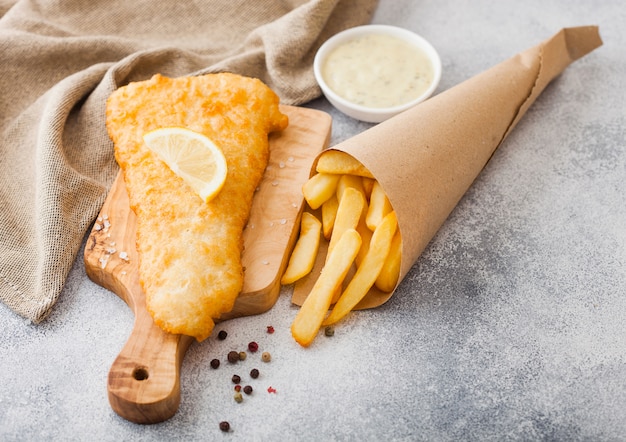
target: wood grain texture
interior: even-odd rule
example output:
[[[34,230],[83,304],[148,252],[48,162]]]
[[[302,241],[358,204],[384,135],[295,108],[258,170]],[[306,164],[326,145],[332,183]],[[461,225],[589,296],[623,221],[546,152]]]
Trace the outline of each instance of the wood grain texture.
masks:
[[[145,296],[139,281],[135,240],[136,218],[130,207],[121,172],[112,187],[88,238],[84,255],[86,272],[90,279],[113,292],[125,301],[134,313],[135,319],[130,337],[110,368],[108,379],[108,393],[110,404],[116,413],[133,422],[146,424],[164,421],[176,413],[180,400],[180,372],[184,356],[193,339],[189,336],[169,334],[160,329],[153,321],[145,306]],[[319,152],[328,146],[332,121],[328,114],[316,110],[282,105],[281,110],[289,116],[290,124],[284,131],[270,136],[270,160],[263,179],[254,198],[249,221],[244,233],[244,249],[242,260],[245,269],[244,286],[231,312],[219,320],[263,313],[274,305],[280,292],[280,280],[297,237],[299,222],[304,203],[300,186],[309,178],[311,165]]]

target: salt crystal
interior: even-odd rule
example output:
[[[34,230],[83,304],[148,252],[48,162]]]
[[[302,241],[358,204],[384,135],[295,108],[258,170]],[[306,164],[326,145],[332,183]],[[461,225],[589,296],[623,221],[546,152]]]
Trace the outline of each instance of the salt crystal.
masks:
[[[103,268],[104,270],[108,262],[108,257],[102,257],[98,259],[100,260],[99,261],[101,265],[102,270]]]
[[[98,223],[94,224],[94,230],[96,231],[100,231],[102,228],[103,227],[99,224]]]
[[[291,162],[295,161],[294,160],[294,158],[295,157],[292,156],[288,157],[288,161]]]
[[[279,164],[279,166],[281,169],[285,167],[285,163],[281,161]]]
[[[285,219],[281,219],[280,221],[280,225],[281,224],[283,225],[287,223],[287,220]]]
[[[265,260],[263,260],[262,263],[264,265],[269,265],[269,261]]]
[[[279,184],[277,180],[275,180],[272,182],[272,186],[277,186]]]

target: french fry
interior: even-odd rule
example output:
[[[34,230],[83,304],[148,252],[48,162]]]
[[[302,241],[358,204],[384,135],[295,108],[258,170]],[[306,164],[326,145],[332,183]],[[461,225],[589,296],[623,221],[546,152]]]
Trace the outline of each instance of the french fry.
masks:
[[[366,199],[369,201],[374,183],[376,181],[374,178],[362,177],[362,184],[365,191]]]
[[[338,208],[339,202],[337,198],[336,193],[323,203],[321,207],[322,227],[323,235],[326,240],[330,239],[334,226]]]
[[[365,187],[364,189],[362,177],[354,175],[350,175],[346,174],[341,176],[337,184],[336,194],[339,201],[340,201],[344,191],[346,188],[351,187],[359,190],[363,195],[366,199]]]
[[[368,210],[366,217],[366,222],[369,228],[374,231],[378,225],[382,221],[385,216],[393,210],[391,205],[382,187],[377,180],[375,181],[372,190]]]
[[[303,186],[302,190],[304,198],[312,209],[317,209],[336,192],[336,189],[340,176],[331,174],[321,173],[317,173],[308,180]]]
[[[358,268],[361,264],[367,253],[368,252],[370,243],[373,233],[365,223],[365,217],[361,217],[356,229],[360,236],[362,240],[362,244],[357,255],[355,259],[355,263]]]
[[[375,285],[378,289],[384,292],[391,292],[395,287],[398,281],[401,264],[401,253],[402,241],[400,231],[397,230],[392,240],[391,247],[378,277],[376,280]]]
[[[286,270],[281,279],[281,284],[286,285],[291,284],[310,273],[314,265],[320,243],[321,222],[312,214],[308,212],[303,212],[301,221],[300,234],[289,260]]]
[[[392,241],[397,228],[397,220],[395,212],[391,211],[383,220],[373,233],[370,246],[367,254],[346,288],[335,305],[329,316],[323,321],[322,325],[330,325],[335,323],[340,320],[348,314],[368,292],[375,282],[390,250]]]
[[[291,329],[292,336],[300,345],[307,347],[312,343],[328,311],[334,291],[342,282],[350,268],[361,244],[361,239],[356,230],[350,229],[345,231],[335,248],[330,254],[327,262],[315,284],[292,322]]]
[[[365,206],[365,200],[363,194],[354,188],[347,188],[344,192],[338,206],[335,223],[328,247],[328,253],[330,254],[338,241],[346,230],[351,229],[356,229]]]
[[[316,171],[320,173],[337,174],[347,174],[374,178],[370,171],[357,160],[349,154],[340,151],[328,150],[321,154],[316,165]]]

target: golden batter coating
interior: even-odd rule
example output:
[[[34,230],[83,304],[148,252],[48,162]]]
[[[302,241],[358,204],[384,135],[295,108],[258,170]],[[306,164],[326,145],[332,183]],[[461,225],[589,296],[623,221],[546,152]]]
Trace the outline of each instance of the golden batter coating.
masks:
[[[116,159],[123,171],[131,206],[137,217],[137,244],[140,280],[146,295],[147,307],[155,322],[167,332],[193,336],[200,341],[209,336],[214,326],[214,319],[231,310],[244,282],[241,255],[243,246],[242,233],[249,216],[253,196],[267,165],[269,154],[268,133],[286,128],[288,117],[279,112],[279,98],[262,81],[228,73],[169,79],[158,74],[146,81],[132,83],[119,89],[112,94],[107,103],[107,128],[115,146]],[[221,148],[227,160],[228,174],[222,191],[207,204],[143,144],[143,133],[162,127],[183,127],[205,134]]]

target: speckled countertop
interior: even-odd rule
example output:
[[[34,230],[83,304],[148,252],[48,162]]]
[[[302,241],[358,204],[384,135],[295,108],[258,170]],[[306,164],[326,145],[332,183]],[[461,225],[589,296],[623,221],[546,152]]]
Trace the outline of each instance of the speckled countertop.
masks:
[[[605,45],[575,63],[544,91],[474,184],[389,301],[379,309],[352,314],[329,339],[321,335],[309,349],[300,348],[289,335],[289,326],[296,312],[285,289],[272,311],[262,315],[234,320],[219,326],[230,333],[224,342],[213,338],[189,348],[181,373],[182,402],[176,415],[164,423],[147,426],[130,423],[113,412],[107,400],[106,381],[109,367],[129,336],[133,320],[130,310],[118,297],[87,279],[81,257],[77,260],[54,312],[42,325],[31,325],[0,304],[0,440],[481,440],[623,440],[626,436],[626,36],[626,9],[621,1],[462,1],[454,2],[381,0],[373,22],[403,26],[424,35],[440,52],[444,70],[440,92],[545,39],[563,27],[598,24]],[[253,365],[262,370],[253,395],[239,405],[232,400],[231,369],[210,370],[209,361],[232,348],[242,348],[253,339],[274,356],[268,365],[251,356],[238,367],[244,376]],[[308,104],[333,115],[332,145],[370,127],[335,112],[323,98]],[[225,435],[217,427],[221,420],[229,420],[233,430]],[[275,327],[275,334],[266,334],[267,325]]]

